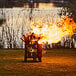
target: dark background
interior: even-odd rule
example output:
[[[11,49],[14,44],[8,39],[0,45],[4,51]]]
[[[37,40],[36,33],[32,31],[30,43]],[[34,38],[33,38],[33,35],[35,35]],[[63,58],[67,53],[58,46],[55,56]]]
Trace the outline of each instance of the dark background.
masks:
[[[19,7],[25,7],[23,6],[27,4],[26,3],[29,5],[30,0],[0,0],[0,8],[6,8]],[[54,3],[55,5],[55,6],[59,7],[64,6],[62,5],[66,3],[71,0],[33,0],[35,4],[36,3],[38,2],[39,3]]]

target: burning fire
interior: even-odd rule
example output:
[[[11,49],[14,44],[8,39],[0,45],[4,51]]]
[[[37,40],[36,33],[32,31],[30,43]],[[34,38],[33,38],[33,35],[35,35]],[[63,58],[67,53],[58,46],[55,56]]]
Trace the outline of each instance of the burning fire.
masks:
[[[34,32],[36,36],[38,36],[43,37],[37,42],[41,44],[48,42],[48,44],[52,43],[56,43],[60,41],[61,41],[62,38],[68,35],[69,36],[71,37],[72,36],[74,31],[75,31],[76,27],[76,23],[74,22],[72,18],[64,17],[62,17],[58,23],[59,24],[57,24],[53,22],[51,23],[50,21],[49,25],[47,21],[47,23],[41,22],[41,20],[39,21],[32,21],[30,26],[32,30],[31,32]]]

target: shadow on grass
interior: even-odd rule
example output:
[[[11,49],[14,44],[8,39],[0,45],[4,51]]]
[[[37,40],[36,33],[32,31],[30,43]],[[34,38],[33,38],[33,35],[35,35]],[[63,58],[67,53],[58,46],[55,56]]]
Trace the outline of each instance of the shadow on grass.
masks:
[[[39,63],[39,61],[28,60],[27,62],[23,61],[20,62],[27,63]]]
[[[21,63],[40,63],[37,61],[29,60],[26,62],[23,60],[0,60],[0,65],[10,64],[14,63],[12,64]]]

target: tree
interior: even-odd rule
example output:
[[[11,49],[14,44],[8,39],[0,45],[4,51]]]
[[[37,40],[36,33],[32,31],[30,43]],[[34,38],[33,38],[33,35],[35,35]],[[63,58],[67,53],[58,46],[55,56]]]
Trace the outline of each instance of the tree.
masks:
[[[73,18],[76,23],[76,0],[68,0],[68,2],[64,3],[62,11],[61,12],[65,15],[68,11],[68,16]],[[61,14],[60,13],[60,15],[61,15]]]

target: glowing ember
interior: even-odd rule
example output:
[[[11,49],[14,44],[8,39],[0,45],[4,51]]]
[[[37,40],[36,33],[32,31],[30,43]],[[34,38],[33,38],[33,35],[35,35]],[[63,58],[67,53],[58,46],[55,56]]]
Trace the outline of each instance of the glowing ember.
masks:
[[[34,22],[36,21],[32,21],[31,25],[30,26],[32,30],[31,32],[33,32],[37,35],[35,36],[41,36],[42,37],[39,41],[38,43],[42,44],[48,42],[48,44],[52,43],[56,43],[60,41],[61,41],[62,38],[68,35],[69,36],[71,37],[72,36],[74,31],[75,31],[76,27],[76,23],[74,22],[72,18],[64,17],[62,17],[59,22],[58,24],[54,23],[51,23],[51,21],[48,25],[48,23],[44,23],[40,21]]]

